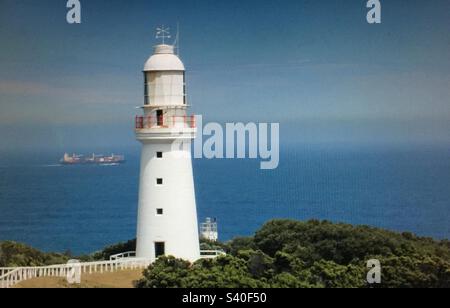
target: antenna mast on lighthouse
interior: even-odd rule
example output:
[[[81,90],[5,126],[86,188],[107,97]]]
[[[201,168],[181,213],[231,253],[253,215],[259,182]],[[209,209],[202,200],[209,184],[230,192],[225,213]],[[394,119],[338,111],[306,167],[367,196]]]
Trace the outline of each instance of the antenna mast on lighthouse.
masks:
[[[177,23],[177,30],[175,39],[173,44],[175,49],[176,54],[179,56],[180,56],[180,42],[179,27],[179,23]]]
[[[157,39],[162,39],[162,44],[165,44],[165,40],[171,38],[170,32],[170,28],[169,27],[165,28],[163,24],[162,26],[157,28],[156,40]]]

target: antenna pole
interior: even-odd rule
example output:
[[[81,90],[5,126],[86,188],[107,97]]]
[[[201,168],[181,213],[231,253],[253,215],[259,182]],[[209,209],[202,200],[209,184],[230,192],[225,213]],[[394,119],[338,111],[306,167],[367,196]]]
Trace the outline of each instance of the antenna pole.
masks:
[[[177,22],[177,28],[176,43],[176,48],[177,54],[179,57],[180,53],[180,44],[179,29],[179,22]]]

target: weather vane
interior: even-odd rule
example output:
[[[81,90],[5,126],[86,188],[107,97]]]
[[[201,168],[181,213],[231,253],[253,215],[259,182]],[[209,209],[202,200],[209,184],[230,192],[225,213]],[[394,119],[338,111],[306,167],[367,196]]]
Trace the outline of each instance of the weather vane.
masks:
[[[171,38],[170,32],[170,28],[169,27],[165,28],[164,25],[162,26],[157,28],[156,39],[162,39],[162,43],[165,44],[165,40]]]

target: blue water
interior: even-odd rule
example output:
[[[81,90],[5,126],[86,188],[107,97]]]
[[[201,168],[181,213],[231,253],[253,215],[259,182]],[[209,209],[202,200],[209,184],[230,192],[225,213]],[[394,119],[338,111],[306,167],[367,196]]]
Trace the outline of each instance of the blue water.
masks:
[[[297,146],[282,149],[279,169],[272,171],[260,171],[258,161],[242,160],[194,160],[194,168],[199,216],[200,221],[209,216],[218,218],[221,241],[240,235],[250,235],[268,220],[273,218],[312,219],[327,219],[332,221],[371,225],[398,231],[410,231],[421,235],[441,239],[450,237],[450,150],[442,147],[405,147],[401,148],[371,147],[351,147]],[[93,252],[107,245],[134,238],[136,221],[139,166],[139,149],[127,150],[128,163],[120,166],[76,166],[62,167],[55,164],[60,153],[36,155],[27,159],[16,155],[0,155],[0,240],[13,240],[23,242],[46,251],[70,251],[76,254]]]

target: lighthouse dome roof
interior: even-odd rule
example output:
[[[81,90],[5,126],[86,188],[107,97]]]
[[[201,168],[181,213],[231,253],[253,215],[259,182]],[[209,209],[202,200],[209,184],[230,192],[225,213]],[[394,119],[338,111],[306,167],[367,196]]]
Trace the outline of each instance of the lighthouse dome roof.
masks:
[[[185,71],[184,65],[178,56],[174,53],[174,46],[162,44],[155,46],[154,54],[147,60],[144,67],[144,71]]]

